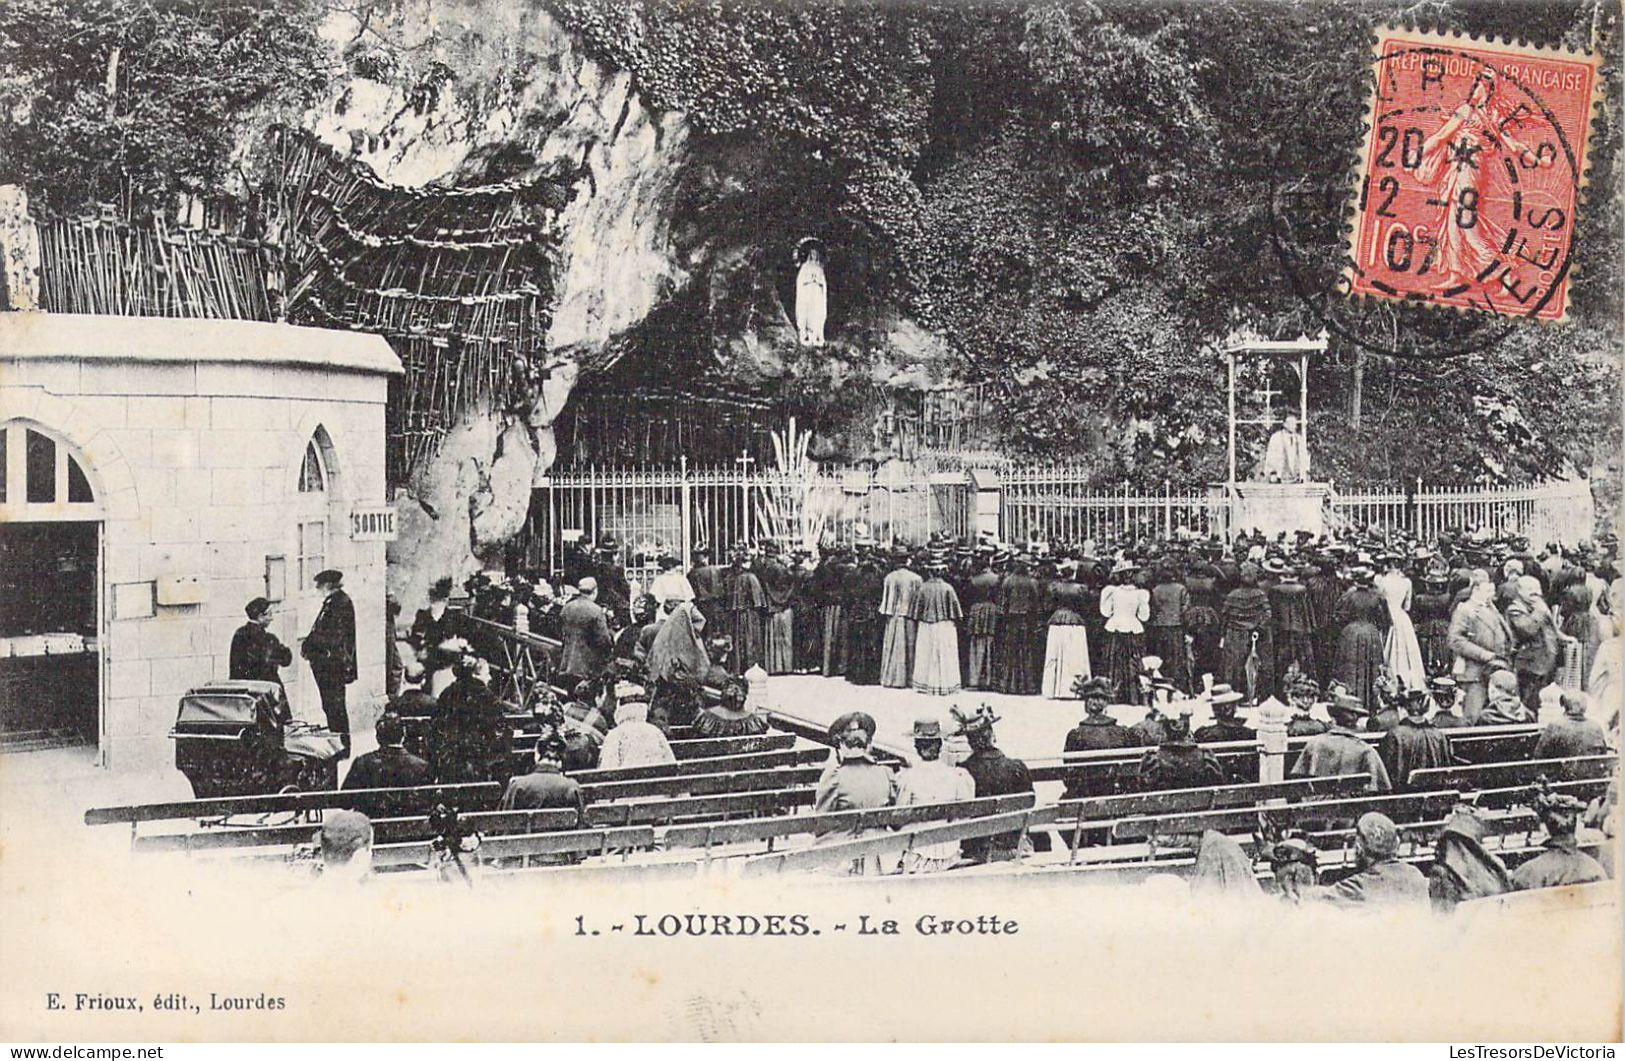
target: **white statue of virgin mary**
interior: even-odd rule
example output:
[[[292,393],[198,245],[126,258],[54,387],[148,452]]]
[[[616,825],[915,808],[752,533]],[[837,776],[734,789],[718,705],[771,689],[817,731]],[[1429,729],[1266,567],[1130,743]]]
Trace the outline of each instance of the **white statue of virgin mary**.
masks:
[[[810,237],[798,242],[796,256],[800,263],[796,283],[796,321],[799,341],[804,345],[821,346],[824,342],[824,330],[827,308],[827,282],[824,267],[824,252],[822,242]]]

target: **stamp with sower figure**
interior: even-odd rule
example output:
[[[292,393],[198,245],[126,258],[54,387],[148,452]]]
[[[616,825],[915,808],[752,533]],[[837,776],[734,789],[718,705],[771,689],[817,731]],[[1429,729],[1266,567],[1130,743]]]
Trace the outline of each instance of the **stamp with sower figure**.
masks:
[[[1358,172],[1359,181],[1347,268],[1350,293],[1557,322],[1566,315],[1573,235],[1586,173],[1586,151],[1598,78],[1596,58],[1581,53],[1388,28],[1377,30],[1372,104]]]

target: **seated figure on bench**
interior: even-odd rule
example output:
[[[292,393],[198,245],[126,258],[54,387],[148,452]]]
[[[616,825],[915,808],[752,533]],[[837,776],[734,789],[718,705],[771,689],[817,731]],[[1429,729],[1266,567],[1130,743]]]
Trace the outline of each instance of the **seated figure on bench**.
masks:
[[[1559,695],[1563,716],[1547,724],[1537,740],[1532,758],[1537,759],[1569,758],[1605,754],[1609,751],[1605,734],[1601,726],[1587,717],[1588,695],[1577,691],[1564,691]]]
[[[1257,739],[1256,731],[1240,722],[1237,717],[1239,705],[1243,698],[1242,694],[1234,690],[1227,684],[1220,683],[1213,687],[1208,697],[1214,722],[1195,731],[1192,738],[1199,743],[1214,743],[1230,741],[1252,741]]]
[[[1288,671],[1288,675],[1283,680],[1289,707],[1292,713],[1287,724],[1287,736],[1292,737],[1304,737],[1318,735],[1327,731],[1327,724],[1313,717],[1312,712],[1320,697],[1320,688],[1318,682],[1308,675],[1296,670],[1295,663]]]
[[[1487,831],[1484,822],[1464,803],[1458,806],[1445,822],[1435,843],[1435,861],[1428,873],[1430,895],[1436,912],[1447,913],[1463,901],[1502,894],[1511,890],[1511,879],[1506,867],[1496,855],[1484,849],[1481,842]]]
[[[1007,756],[996,746],[993,726],[999,719],[989,705],[984,704],[974,713],[967,716],[954,707],[949,712],[958,725],[958,735],[964,736],[972,752],[961,764],[974,781],[976,798],[1027,793],[1035,791],[1030,773],[1024,762]],[[990,837],[967,839],[961,844],[964,857],[980,863],[1015,860],[1021,854],[1023,832],[1017,830]],[[1046,841],[1048,834],[1040,834]]]
[[[1138,772],[1140,788],[1146,791],[1205,787],[1223,785],[1227,781],[1223,769],[1213,754],[1197,745],[1190,732],[1192,700],[1171,704],[1165,721],[1167,734],[1164,740],[1142,758]]]
[[[1486,701],[1475,724],[1480,726],[1533,723],[1534,717],[1520,698],[1516,674],[1511,670],[1504,668],[1490,672],[1486,682]]]
[[[839,763],[824,774],[818,784],[815,799],[816,813],[872,809],[894,805],[898,791],[898,784],[890,768],[879,764],[873,757],[870,749],[877,726],[873,717],[863,712],[851,712],[838,719],[833,729],[838,739],[836,751]],[[836,842],[861,837],[864,831],[856,829],[826,829],[815,833],[815,844]],[[884,872],[876,856],[867,856],[852,862],[847,871],[853,875],[866,875]]]
[[[508,783],[500,804],[500,810],[523,810],[561,808],[575,808],[578,815],[578,824],[584,823],[586,798],[581,785],[575,780],[564,775],[562,767],[566,746],[557,732],[550,731],[537,739],[534,766],[530,773],[514,777]]]
[[[745,682],[737,678],[729,678],[721,689],[722,695],[719,702],[699,712],[693,720],[694,731],[703,737],[716,738],[760,735],[769,731],[768,719],[755,709],[749,698],[749,690]]]
[[[1430,705],[1426,691],[1421,689],[1407,689],[1400,695],[1406,715],[1384,734],[1378,745],[1378,752],[1397,790],[1410,790],[1409,779],[1414,770],[1447,767],[1455,764],[1448,736],[1428,720]]]
[[[424,760],[406,751],[404,747],[406,730],[399,716],[386,711],[374,726],[379,749],[359,756],[352,763],[343,783],[342,789],[414,787],[429,784],[431,779],[429,764]]]
[[[1428,881],[1421,871],[1398,858],[1400,839],[1397,828],[1391,820],[1381,813],[1369,812],[1360,817],[1355,827],[1355,853],[1357,872],[1333,885],[1317,887],[1304,897],[1338,906],[1382,906],[1428,908],[1430,901]]]
[[[1085,716],[1066,736],[1064,747],[1066,753],[1137,747],[1142,743],[1135,731],[1121,725],[1107,713],[1112,687],[1110,680],[1099,676],[1078,679],[1074,684],[1074,693],[1082,699]]]
[[[1431,719],[1433,726],[1440,729],[1454,729],[1468,726],[1466,719],[1454,711],[1460,698],[1460,691],[1457,683],[1452,677],[1440,676],[1430,679],[1429,688],[1435,707],[1435,712]]]
[[[649,708],[648,696],[643,687],[623,680],[615,686],[616,708],[616,724],[605,739],[600,752],[598,767],[602,770],[657,765],[675,762],[675,755],[664,733],[648,720]]]
[[[1366,712],[1359,699],[1349,694],[1335,692],[1328,708],[1334,722],[1328,732],[1309,737],[1291,770],[1292,777],[1329,777],[1358,774],[1369,774],[1368,791],[1387,792],[1393,788],[1384,763],[1375,750],[1356,733],[1354,726]]]
[[[1512,886],[1515,891],[1599,882],[1608,876],[1602,865],[1590,856],[1579,850],[1576,836],[1579,817],[1585,806],[1581,801],[1569,795],[1544,789],[1534,799],[1534,808],[1548,834],[1543,853],[1518,867],[1512,874]]]
[[[913,739],[919,761],[901,772],[898,778],[897,807],[971,800],[975,795],[975,781],[964,769],[950,764],[942,759],[943,734],[940,720],[934,717],[917,719],[913,726]],[[901,869],[906,873],[933,872],[949,868],[959,859],[960,845],[956,840],[918,846],[905,853]]]

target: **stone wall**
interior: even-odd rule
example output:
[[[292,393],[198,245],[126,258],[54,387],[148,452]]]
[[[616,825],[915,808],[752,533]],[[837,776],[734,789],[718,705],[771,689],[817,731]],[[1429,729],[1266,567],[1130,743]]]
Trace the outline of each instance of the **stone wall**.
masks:
[[[318,567],[338,567],[356,604],[360,680],[349,688],[353,728],[366,729],[383,699],[385,544],[349,541],[349,511],[354,504],[384,501],[384,406],[388,369],[326,366],[334,350],[367,343],[374,366],[396,365],[386,345],[375,337],[259,323],[0,314],[0,420],[31,420],[66,438],[78,452],[105,511],[105,753],[115,769],[140,769],[173,759],[168,734],[180,694],[193,685],[227,676],[231,634],[244,621],[243,604],[267,592],[267,557],[284,557],[285,587],[272,629],[296,653],[295,666],[283,671],[297,717],[320,723],[320,704],[297,648],[321,601],[300,575],[299,523],[325,520],[328,542]],[[59,325],[94,321],[110,353],[93,357],[48,356],[53,350],[70,353],[81,345],[19,326],[19,317]],[[320,428],[334,472],[326,496],[297,489],[304,452]],[[198,577],[198,603],[166,605],[155,602],[164,579]],[[253,358],[266,329],[302,356]],[[165,333],[174,337],[167,357],[146,357]],[[112,356],[125,338],[128,357]]]

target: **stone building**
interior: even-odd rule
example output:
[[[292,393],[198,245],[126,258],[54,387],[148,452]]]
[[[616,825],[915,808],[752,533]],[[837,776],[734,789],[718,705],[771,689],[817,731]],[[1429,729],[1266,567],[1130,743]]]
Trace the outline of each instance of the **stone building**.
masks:
[[[0,589],[0,729],[22,741],[77,739],[98,749],[100,763],[119,770],[149,769],[173,759],[168,734],[180,695],[194,685],[227,676],[230,641],[248,600],[263,595],[278,603],[272,629],[295,653],[295,665],[282,672],[297,717],[321,722],[319,699],[297,649],[321,602],[310,579],[321,568],[340,568],[356,605],[360,680],[349,688],[352,725],[366,729],[383,698],[385,542],[395,531],[385,485],[385,403],[389,380],[402,370],[390,347],[376,335],[248,321],[8,312],[0,314]]]

